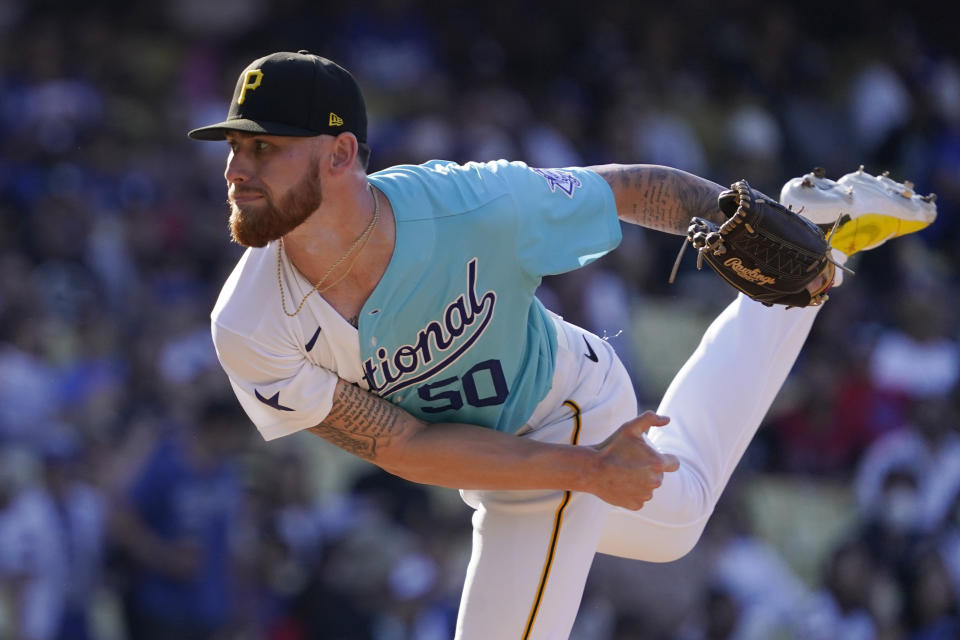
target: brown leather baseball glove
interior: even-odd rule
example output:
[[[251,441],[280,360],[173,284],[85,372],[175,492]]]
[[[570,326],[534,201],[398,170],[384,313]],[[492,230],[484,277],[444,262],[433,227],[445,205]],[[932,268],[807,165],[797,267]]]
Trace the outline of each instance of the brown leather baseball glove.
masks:
[[[818,226],[763,194],[752,189],[746,181],[741,180],[719,195],[718,204],[727,219],[720,225],[699,217],[692,218],[686,239],[698,252],[698,270],[706,262],[727,282],[751,298],[769,306],[774,304],[801,307],[822,304],[827,298],[826,292],[833,281],[834,265],[829,256],[830,248],[824,233]],[[824,284],[812,294],[807,290],[808,285],[820,277],[825,274]]]

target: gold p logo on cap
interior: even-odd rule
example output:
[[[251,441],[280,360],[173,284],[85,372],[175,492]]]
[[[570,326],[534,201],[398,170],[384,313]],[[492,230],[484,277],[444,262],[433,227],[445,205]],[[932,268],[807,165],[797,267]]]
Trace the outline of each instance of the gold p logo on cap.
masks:
[[[263,77],[263,73],[259,68],[246,72],[240,95],[237,102],[239,104],[243,104],[245,99],[245,95],[248,90],[252,91],[259,87]]]

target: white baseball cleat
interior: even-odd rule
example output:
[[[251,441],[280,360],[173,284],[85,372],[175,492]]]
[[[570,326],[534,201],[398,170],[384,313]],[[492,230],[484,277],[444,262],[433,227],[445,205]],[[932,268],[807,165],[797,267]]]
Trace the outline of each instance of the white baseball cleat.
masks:
[[[913,184],[909,182],[900,183],[893,180],[886,174],[875,176],[865,172],[862,166],[855,172],[850,173],[835,181],[826,178],[824,170],[819,167],[799,178],[793,178],[783,186],[780,196],[781,203],[822,227],[828,234],[830,245],[847,256],[879,246],[890,239],[918,231],[930,225],[936,218],[935,195],[919,196],[913,190]]]

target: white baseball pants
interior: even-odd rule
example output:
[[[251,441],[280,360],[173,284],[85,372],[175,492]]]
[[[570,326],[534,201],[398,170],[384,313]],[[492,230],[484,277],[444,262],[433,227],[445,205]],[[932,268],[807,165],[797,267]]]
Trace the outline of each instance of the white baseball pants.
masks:
[[[798,309],[764,306],[740,295],[710,325],[697,349],[673,379],[656,413],[672,418],[668,426],[653,429],[648,437],[659,450],[678,456],[681,469],[665,475],[663,483],[639,512],[614,507],[590,494],[571,492],[513,491],[461,491],[464,500],[476,509],[473,518],[473,547],[460,606],[456,640],[560,640],[568,638],[595,552],[654,562],[668,562],[681,557],[694,547],[721,493],[788,374],[806,338],[819,307]],[[613,350],[603,339],[562,321],[558,323],[558,362],[553,387],[520,434],[539,441],[588,445],[598,443],[639,412],[629,377]]]

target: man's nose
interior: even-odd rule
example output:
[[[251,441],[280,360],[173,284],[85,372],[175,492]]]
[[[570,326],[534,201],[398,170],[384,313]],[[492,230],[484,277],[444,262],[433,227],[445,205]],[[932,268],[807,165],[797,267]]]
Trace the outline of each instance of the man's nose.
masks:
[[[249,163],[240,155],[231,152],[228,157],[224,177],[228,183],[240,183],[249,179],[250,175],[250,170]]]

